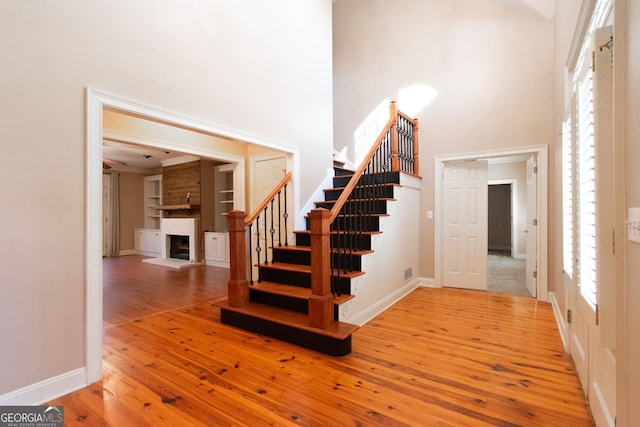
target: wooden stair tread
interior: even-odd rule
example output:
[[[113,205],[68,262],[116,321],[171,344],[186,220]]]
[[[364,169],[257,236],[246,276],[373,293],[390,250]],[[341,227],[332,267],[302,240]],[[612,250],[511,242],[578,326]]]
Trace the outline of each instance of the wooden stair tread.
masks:
[[[272,263],[266,264],[261,264],[260,267],[263,268],[294,272],[311,273],[311,265],[296,264],[281,262]],[[361,271],[344,272],[340,271],[339,277],[352,278],[357,277],[365,273]],[[337,276],[338,269],[334,269],[335,275]]]
[[[250,288],[254,290],[301,299],[308,299],[311,294],[311,289],[303,287],[267,281],[263,281],[259,282],[254,282]],[[345,294],[338,296],[334,296],[334,304],[339,305],[353,298],[353,295]]]
[[[235,312],[284,325],[316,334],[339,339],[345,339],[352,335],[359,327],[356,325],[337,321],[333,323],[328,327],[324,329],[315,328],[309,325],[308,315],[289,310],[257,303],[250,303],[240,307],[231,307],[226,300],[214,304],[222,309]]]

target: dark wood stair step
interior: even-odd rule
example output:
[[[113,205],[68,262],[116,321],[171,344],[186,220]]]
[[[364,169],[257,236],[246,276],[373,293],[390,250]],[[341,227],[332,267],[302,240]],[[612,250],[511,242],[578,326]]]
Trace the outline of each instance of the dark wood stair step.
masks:
[[[305,347],[316,351],[335,356],[345,355],[351,353],[351,336],[358,329],[357,325],[337,321],[333,323],[326,329],[315,328],[310,325],[308,315],[280,308],[257,303],[250,303],[241,307],[230,307],[227,300],[214,304],[220,308],[220,318],[223,323]]]
[[[276,262],[274,263],[264,264],[260,264],[259,267],[264,269],[268,269],[300,273],[311,273],[311,265],[294,264],[281,262]],[[340,271],[339,273],[340,277],[345,278],[354,278],[364,274],[364,272],[360,271],[356,271],[346,272]],[[338,276],[338,270],[334,268],[334,273]]]
[[[338,166],[334,165],[333,170],[334,168],[334,175],[340,177],[345,177],[352,176],[355,172],[355,171],[342,167],[345,165],[343,164],[342,166]]]
[[[262,281],[260,282],[254,282],[251,288],[252,290],[284,296],[288,297],[308,300],[311,294],[311,289],[302,287],[267,281]],[[338,296],[334,296],[334,304],[339,305],[355,297],[352,295],[345,294]]]

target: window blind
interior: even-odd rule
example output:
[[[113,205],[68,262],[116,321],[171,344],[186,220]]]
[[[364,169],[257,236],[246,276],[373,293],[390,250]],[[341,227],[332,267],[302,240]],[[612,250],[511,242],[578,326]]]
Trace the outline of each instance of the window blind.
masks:
[[[578,80],[577,95],[577,192],[578,251],[579,258],[578,267],[578,280],[581,295],[594,309],[597,302],[596,261],[596,215],[594,121],[593,84],[592,73],[587,65]]]
[[[562,139],[562,210],[563,232],[563,268],[566,274],[573,279],[574,271],[574,247],[573,243],[574,235],[573,218],[574,214],[573,193],[573,156],[572,120],[570,116],[563,124]]]

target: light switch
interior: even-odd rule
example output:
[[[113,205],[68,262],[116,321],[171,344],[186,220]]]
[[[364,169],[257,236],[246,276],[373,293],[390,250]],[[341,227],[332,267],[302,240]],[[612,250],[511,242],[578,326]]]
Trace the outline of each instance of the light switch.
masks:
[[[640,243],[640,207],[629,208],[627,227],[628,233],[628,240]]]
[[[433,211],[429,210],[428,212],[427,210],[427,218],[429,219],[433,219]]]

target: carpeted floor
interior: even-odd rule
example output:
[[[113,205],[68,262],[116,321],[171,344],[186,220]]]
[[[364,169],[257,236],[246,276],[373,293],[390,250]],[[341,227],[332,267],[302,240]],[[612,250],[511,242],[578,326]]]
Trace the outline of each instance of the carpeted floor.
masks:
[[[509,256],[493,252],[488,253],[488,291],[493,292],[519,296],[531,297],[531,295],[527,290],[525,284],[525,260],[521,259],[515,259]]]

